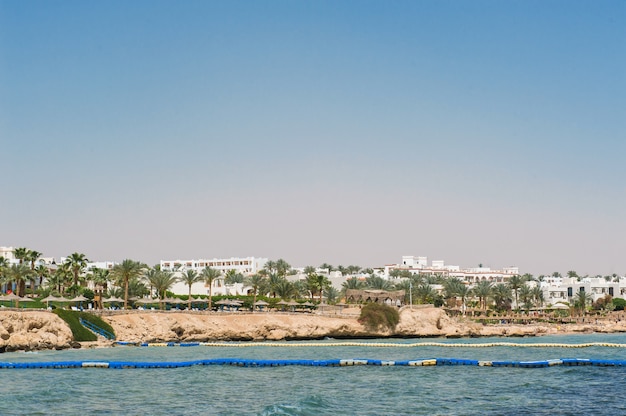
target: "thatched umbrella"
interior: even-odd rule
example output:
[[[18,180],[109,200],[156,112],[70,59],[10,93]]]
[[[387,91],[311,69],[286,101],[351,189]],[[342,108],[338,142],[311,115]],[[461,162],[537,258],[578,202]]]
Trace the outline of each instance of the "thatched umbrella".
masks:
[[[262,300],[258,300],[260,301],[255,302],[253,306],[259,308],[259,310],[262,310],[265,306],[269,305],[269,303]]]

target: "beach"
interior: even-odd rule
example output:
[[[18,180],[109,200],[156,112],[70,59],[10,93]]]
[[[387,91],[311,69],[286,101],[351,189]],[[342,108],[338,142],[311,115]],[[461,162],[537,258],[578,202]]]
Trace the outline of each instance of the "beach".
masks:
[[[99,311],[100,316],[113,327],[118,341],[140,342],[272,341],[335,338],[342,339],[365,338],[387,338],[391,337],[410,338],[437,337],[449,338],[502,336],[507,337],[517,337],[580,333],[613,333],[626,332],[626,322],[612,317],[604,319],[587,318],[584,322],[562,324],[530,321],[524,324],[502,323],[484,324],[466,317],[451,317],[443,309],[431,307],[402,307],[400,311],[400,320],[395,330],[384,329],[372,330],[358,322],[359,308],[346,308],[335,314],[306,313],[262,312],[251,313],[241,312],[230,313],[190,311]],[[0,351],[60,349],[113,345],[112,341],[102,339],[91,343],[77,343],[73,341],[70,329],[58,316],[47,311],[0,311]]]

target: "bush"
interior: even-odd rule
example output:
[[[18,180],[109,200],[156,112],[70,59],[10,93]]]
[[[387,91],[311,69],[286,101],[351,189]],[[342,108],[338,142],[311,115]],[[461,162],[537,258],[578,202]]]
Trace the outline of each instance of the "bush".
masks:
[[[615,306],[615,310],[618,311],[624,310],[626,307],[626,300],[625,300],[621,298],[614,298],[613,297],[612,302]]]
[[[382,304],[370,303],[363,307],[358,321],[369,329],[372,330],[385,329],[394,330],[399,322],[399,314],[396,308]]]
[[[52,312],[56,314],[68,324],[72,332],[74,340],[79,342],[88,341],[95,341],[98,339],[96,335],[81,324],[79,318],[86,320],[111,333],[114,334],[113,328],[99,317],[89,313],[69,310],[57,308]]]

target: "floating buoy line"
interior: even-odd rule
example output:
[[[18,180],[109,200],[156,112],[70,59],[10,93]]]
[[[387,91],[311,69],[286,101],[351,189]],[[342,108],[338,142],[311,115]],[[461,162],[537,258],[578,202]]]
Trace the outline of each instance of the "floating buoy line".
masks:
[[[489,361],[447,358],[407,360],[347,359],[311,360],[268,360],[225,358],[175,362],[140,362],[118,361],[72,361],[50,362],[28,362],[16,363],[0,362],[0,370],[7,369],[68,369],[87,368],[110,369],[156,369],[219,365],[224,366],[251,367],[273,367],[296,366],[329,367],[377,366],[396,366],[409,367],[454,366],[500,367],[539,368],[561,366],[626,367],[626,360],[566,359],[556,359],[536,361]]]
[[[384,348],[406,348],[429,347],[470,348],[513,347],[544,348],[584,348],[595,347],[626,348],[626,344],[598,342],[574,344],[556,343],[521,343],[503,342],[481,343],[454,343],[432,342],[408,343],[379,343],[357,342],[307,342],[303,343],[269,342],[185,342],[181,343],[169,342],[154,343],[117,341],[116,345],[129,346],[154,347],[191,347],[195,346],[216,347],[287,347],[291,348],[298,347],[361,347]]]

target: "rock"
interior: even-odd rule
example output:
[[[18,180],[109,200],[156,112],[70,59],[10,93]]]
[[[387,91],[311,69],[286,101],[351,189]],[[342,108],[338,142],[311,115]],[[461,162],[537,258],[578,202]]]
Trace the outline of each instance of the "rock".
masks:
[[[0,311],[0,351],[13,351],[22,350],[26,351],[42,349],[61,348],[66,347],[72,339],[72,335],[70,330],[66,323],[56,315],[46,311]]]

